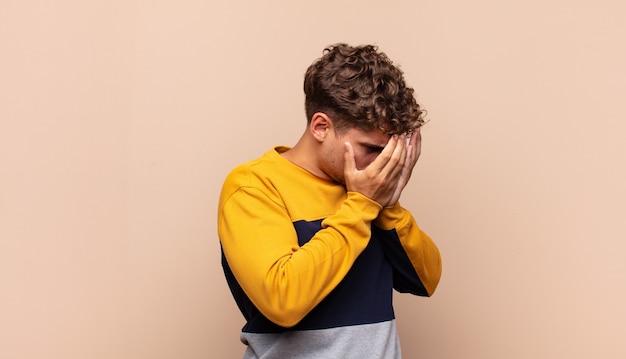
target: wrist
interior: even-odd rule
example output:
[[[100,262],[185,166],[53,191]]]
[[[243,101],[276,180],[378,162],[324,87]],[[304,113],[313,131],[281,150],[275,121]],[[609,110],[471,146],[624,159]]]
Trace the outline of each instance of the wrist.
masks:
[[[384,229],[388,229],[397,228],[401,222],[403,222],[406,218],[407,211],[401,206],[399,202],[396,202],[395,204],[383,207],[374,222],[378,227]]]

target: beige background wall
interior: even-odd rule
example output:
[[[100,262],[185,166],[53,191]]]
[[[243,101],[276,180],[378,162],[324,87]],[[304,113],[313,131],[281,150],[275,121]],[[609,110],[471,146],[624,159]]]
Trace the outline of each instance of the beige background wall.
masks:
[[[403,68],[420,101],[429,111],[430,123],[423,129],[423,154],[411,184],[402,200],[441,247],[445,271],[436,295],[428,299],[397,295],[397,313],[406,358],[624,358],[626,323],[626,185],[625,155],[626,35],[624,2],[603,0],[498,1],[246,1],[22,1],[0,0],[0,359],[157,358],[237,358],[244,351],[237,334],[243,323],[222,277],[215,221],[217,196],[223,178],[232,167],[278,144],[292,145],[304,128],[302,75],[325,45],[340,41],[377,44]]]

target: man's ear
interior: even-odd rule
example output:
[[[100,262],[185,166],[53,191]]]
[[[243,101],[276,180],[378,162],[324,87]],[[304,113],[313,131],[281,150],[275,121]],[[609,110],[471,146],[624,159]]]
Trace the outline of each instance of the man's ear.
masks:
[[[312,117],[309,127],[309,130],[314,139],[315,139],[320,143],[324,141],[329,132],[333,127],[332,121],[328,115],[322,112],[316,112]]]

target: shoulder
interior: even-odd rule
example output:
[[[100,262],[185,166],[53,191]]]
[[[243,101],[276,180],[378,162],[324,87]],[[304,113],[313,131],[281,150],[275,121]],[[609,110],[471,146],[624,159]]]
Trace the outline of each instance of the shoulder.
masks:
[[[221,192],[222,197],[229,197],[234,193],[243,189],[257,189],[268,195],[277,195],[276,184],[284,182],[281,178],[288,177],[291,171],[289,162],[279,154],[287,148],[283,147],[276,147],[266,152],[259,158],[241,164],[232,169],[225,179]]]
[[[226,177],[225,184],[231,184],[239,186],[255,186],[276,175],[285,171],[285,161],[279,153],[283,147],[276,147],[266,152],[259,158],[246,162],[235,167]]]

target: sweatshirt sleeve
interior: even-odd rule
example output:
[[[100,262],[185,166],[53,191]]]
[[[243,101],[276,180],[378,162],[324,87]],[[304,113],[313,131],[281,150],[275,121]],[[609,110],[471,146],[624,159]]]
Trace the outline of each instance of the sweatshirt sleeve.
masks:
[[[441,256],[438,248],[429,236],[419,228],[411,213],[397,203],[393,206],[386,207],[382,210],[374,223],[384,239],[383,244],[386,254],[394,269],[394,286],[398,291],[411,293],[424,296],[432,296],[440,280],[442,269]]]
[[[273,322],[284,327],[294,326],[334,289],[345,276],[358,256],[368,244],[371,234],[371,223],[377,216],[381,208],[379,204],[360,194],[350,192],[338,211],[322,221],[322,228],[304,246],[299,246],[293,223],[282,203],[264,193],[262,189],[251,187],[241,187],[220,202],[218,213],[218,233],[225,257],[237,281],[246,294],[261,313]]]

